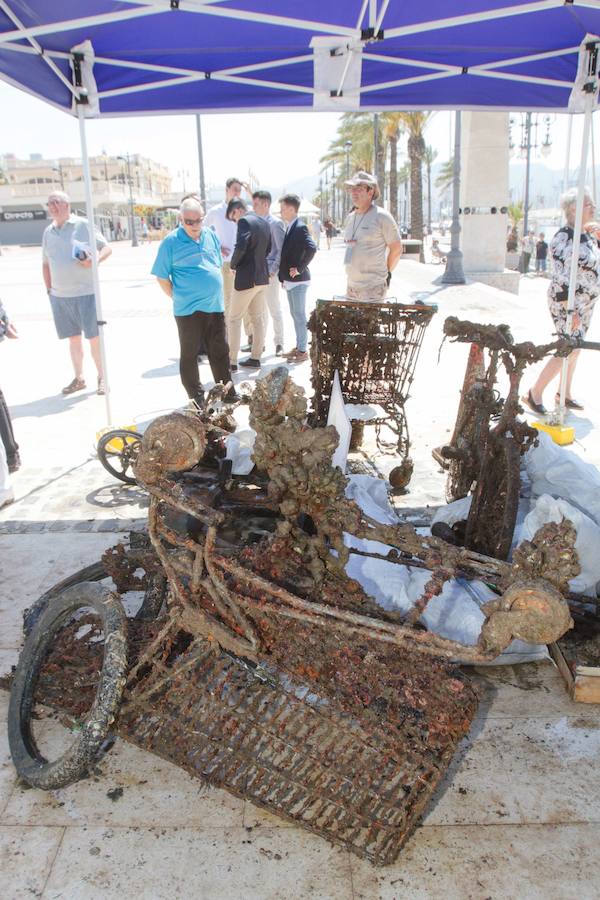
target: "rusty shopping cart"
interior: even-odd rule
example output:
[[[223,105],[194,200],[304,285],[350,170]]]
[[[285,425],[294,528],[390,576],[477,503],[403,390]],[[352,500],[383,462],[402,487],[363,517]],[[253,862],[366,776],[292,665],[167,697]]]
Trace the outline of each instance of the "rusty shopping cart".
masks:
[[[474,662],[492,659],[516,636],[546,642],[565,632],[571,622],[561,583],[544,580],[544,570],[525,553],[513,566],[417,534],[410,525],[383,525],[367,517],[345,494],[346,477],[330,463],[338,440],[335,428],[306,428],[307,402],[283,366],[258,382],[252,398],[250,424],[256,430],[255,473],[235,477],[217,463],[222,454],[218,428],[194,414],[176,413],[155,420],[146,431],[136,463],[136,476],[151,494],[147,534],[104,555],[103,573],[113,575],[114,589],[87,580],[45,598],[33,617],[11,690],[8,737],[18,773],[34,787],[51,788],[72,783],[92,765],[111,731],[181,766],[196,777],[245,798],[381,865],[392,862],[416,825],[476,712],[477,693],[451,661],[458,657]],[[422,596],[408,618],[384,610],[344,571],[351,552],[344,539],[349,534],[388,545],[389,551],[355,551],[397,564],[426,568],[431,572]],[[430,600],[455,576],[482,578],[498,588],[498,599],[485,606],[486,619],[477,645],[467,647],[425,631],[415,624]],[[78,723],[74,739],[62,756],[49,762],[37,746],[34,709],[40,703],[65,712]],[[145,594],[147,616],[125,616],[121,601],[130,586]],[[71,619],[84,606],[90,612]]]
[[[327,420],[334,374],[338,371],[345,404],[370,405],[369,418],[353,420],[352,450],[360,445],[365,424],[374,425],[378,450],[399,455],[402,461],[390,474],[390,482],[394,487],[403,488],[409,483],[413,465],[409,459],[410,441],[405,409],[425,331],[437,309],[436,305],[419,303],[410,305],[392,301],[372,302],[343,299],[329,301],[319,300],[310,318],[309,327],[313,335],[311,347],[312,382],[314,393],[312,404],[314,423],[324,424]],[[391,431],[393,439],[384,439],[385,428]]]

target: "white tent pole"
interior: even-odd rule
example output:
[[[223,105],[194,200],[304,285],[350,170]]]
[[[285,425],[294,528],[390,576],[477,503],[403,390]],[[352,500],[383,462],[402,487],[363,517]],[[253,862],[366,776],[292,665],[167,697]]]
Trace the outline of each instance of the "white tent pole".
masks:
[[[585,102],[584,123],[580,164],[579,171],[577,199],[572,245],[572,254],[570,271],[567,313],[566,332],[569,336],[572,332],[572,323],[574,310],[581,235],[588,151],[593,109],[596,98],[595,93],[591,92],[585,95]],[[560,400],[559,420],[560,424],[564,424],[566,387],[568,359],[563,357],[559,392]]]
[[[206,193],[204,167],[203,146],[202,140],[201,117],[199,113],[195,115],[196,122],[197,144],[199,172],[199,182],[200,198],[206,212],[207,197]]]
[[[96,314],[99,325],[99,340],[106,393],[105,398],[107,425],[112,425],[112,419],[110,397],[110,389],[103,329],[104,325],[102,310],[99,276],[99,269],[95,235],[94,212],[91,184],[91,177],[87,147],[83,104],[79,103],[77,109],[78,116],[86,203],[86,213],[88,225],[88,233],[92,264],[92,274],[96,308]]]
[[[566,151],[565,165],[563,177],[563,184],[562,189],[564,193],[567,190],[569,177],[570,157],[572,134],[573,114],[569,112],[568,117],[567,148]]]
[[[595,151],[594,128],[594,123],[593,116],[592,114],[591,129],[591,170],[592,194],[595,205],[597,201],[596,175],[595,164]]]

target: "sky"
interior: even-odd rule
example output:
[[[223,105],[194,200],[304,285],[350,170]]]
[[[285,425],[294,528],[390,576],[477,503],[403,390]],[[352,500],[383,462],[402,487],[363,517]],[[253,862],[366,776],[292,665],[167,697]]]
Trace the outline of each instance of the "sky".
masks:
[[[326,153],[330,142],[335,136],[339,115],[334,113],[281,113],[202,115],[205,178],[208,184],[218,184],[234,173],[242,178],[252,171],[263,186],[282,186],[299,178],[316,174],[320,169],[319,158]],[[90,156],[105,152],[111,155],[140,154],[168,165],[173,176],[174,190],[197,188],[198,172],[195,116],[145,116],[141,117],[89,120],[86,129]],[[10,152],[21,158],[28,158],[30,153],[41,153],[45,158],[80,157],[78,121],[71,116],[0,80],[0,108],[3,126],[0,136],[0,156]],[[426,132],[426,141],[437,150],[439,163],[447,160],[451,152],[453,114],[446,112],[436,112]],[[563,169],[567,145],[567,116],[553,116],[551,154],[544,161],[550,168]],[[580,153],[582,117],[577,116],[573,128],[571,159],[573,168]],[[599,154],[600,125],[595,122],[595,145]],[[520,140],[520,128],[515,128],[515,140]]]

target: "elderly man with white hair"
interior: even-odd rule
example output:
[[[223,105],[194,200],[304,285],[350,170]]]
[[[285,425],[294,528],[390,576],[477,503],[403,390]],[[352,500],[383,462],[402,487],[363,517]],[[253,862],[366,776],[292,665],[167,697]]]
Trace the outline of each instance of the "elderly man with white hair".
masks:
[[[199,199],[189,196],[182,203],[180,209],[180,225],[161,242],[152,270],[165,294],[172,300],[174,315],[178,330],[180,347],[180,378],[189,398],[201,406],[204,401],[204,393],[199,375],[198,357],[201,347],[205,347],[215,383],[230,381],[229,351],[225,331],[222,260],[219,238],[210,228],[203,228],[204,211]],[[235,399],[235,393],[232,387],[227,399]]]
[[[568,304],[570,273],[573,250],[574,227],[577,199],[577,189],[571,189],[561,196],[561,205],[567,223],[556,232],[550,244],[552,263],[551,281],[548,292],[548,303],[555,330],[558,335],[572,335],[584,338],[588,329],[596,301],[600,292],[600,251],[595,233],[597,227],[593,222],[595,205],[588,189],[584,192],[583,215],[576,280],[574,309],[570,329],[568,329]],[[557,357],[551,357],[542,370],[534,384],[522,400],[535,414],[544,415],[547,411],[543,404],[543,392],[553,379],[560,375],[563,361]],[[565,404],[568,409],[583,410],[583,405],[572,396],[572,382],[580,350],[575,350],[568,356]]]
[[[49,195],[47,203],[49,213],[53,221],[45,230],[42,239],[43,262],[42,271],[44,283],[49,297],[58,338],[69,340],[70,354],[75,377],[61,392],[67,395],[86,389],[86,384],[83,375],[83,353],[82,332],[89,341],[90,349],[97,371],[97,393],[103,395],[105,391],[92,272],[92,266],[87,219],[75,216],[71,212],[69,196],[64,191],[54,191]],[[99,263],[105,260],[112,252],[105,238],[97,231],[95,237]]]

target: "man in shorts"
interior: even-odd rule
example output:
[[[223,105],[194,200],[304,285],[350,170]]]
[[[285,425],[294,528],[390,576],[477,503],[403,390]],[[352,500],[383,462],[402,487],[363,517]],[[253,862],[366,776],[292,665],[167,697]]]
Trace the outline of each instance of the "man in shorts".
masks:
[[[97,370],[97,393],[103,395],[105,391],[92,272],[92,264],[87,220],[71,214],[69,195],[61,191],[50,193],[47,206],[53,221],[45,230],[42,241],[43,261],[43,278],[50,300],[55,326],[59,339],[68,339],[74,374],[73,380],[61,390],[63,394],[68,395],[86,388],[86,383],[83,377],[83,351],[82,332],[89,342],[91,354]],[[113,252],[100,233],[96,232],[96,243],[99,264]]]

